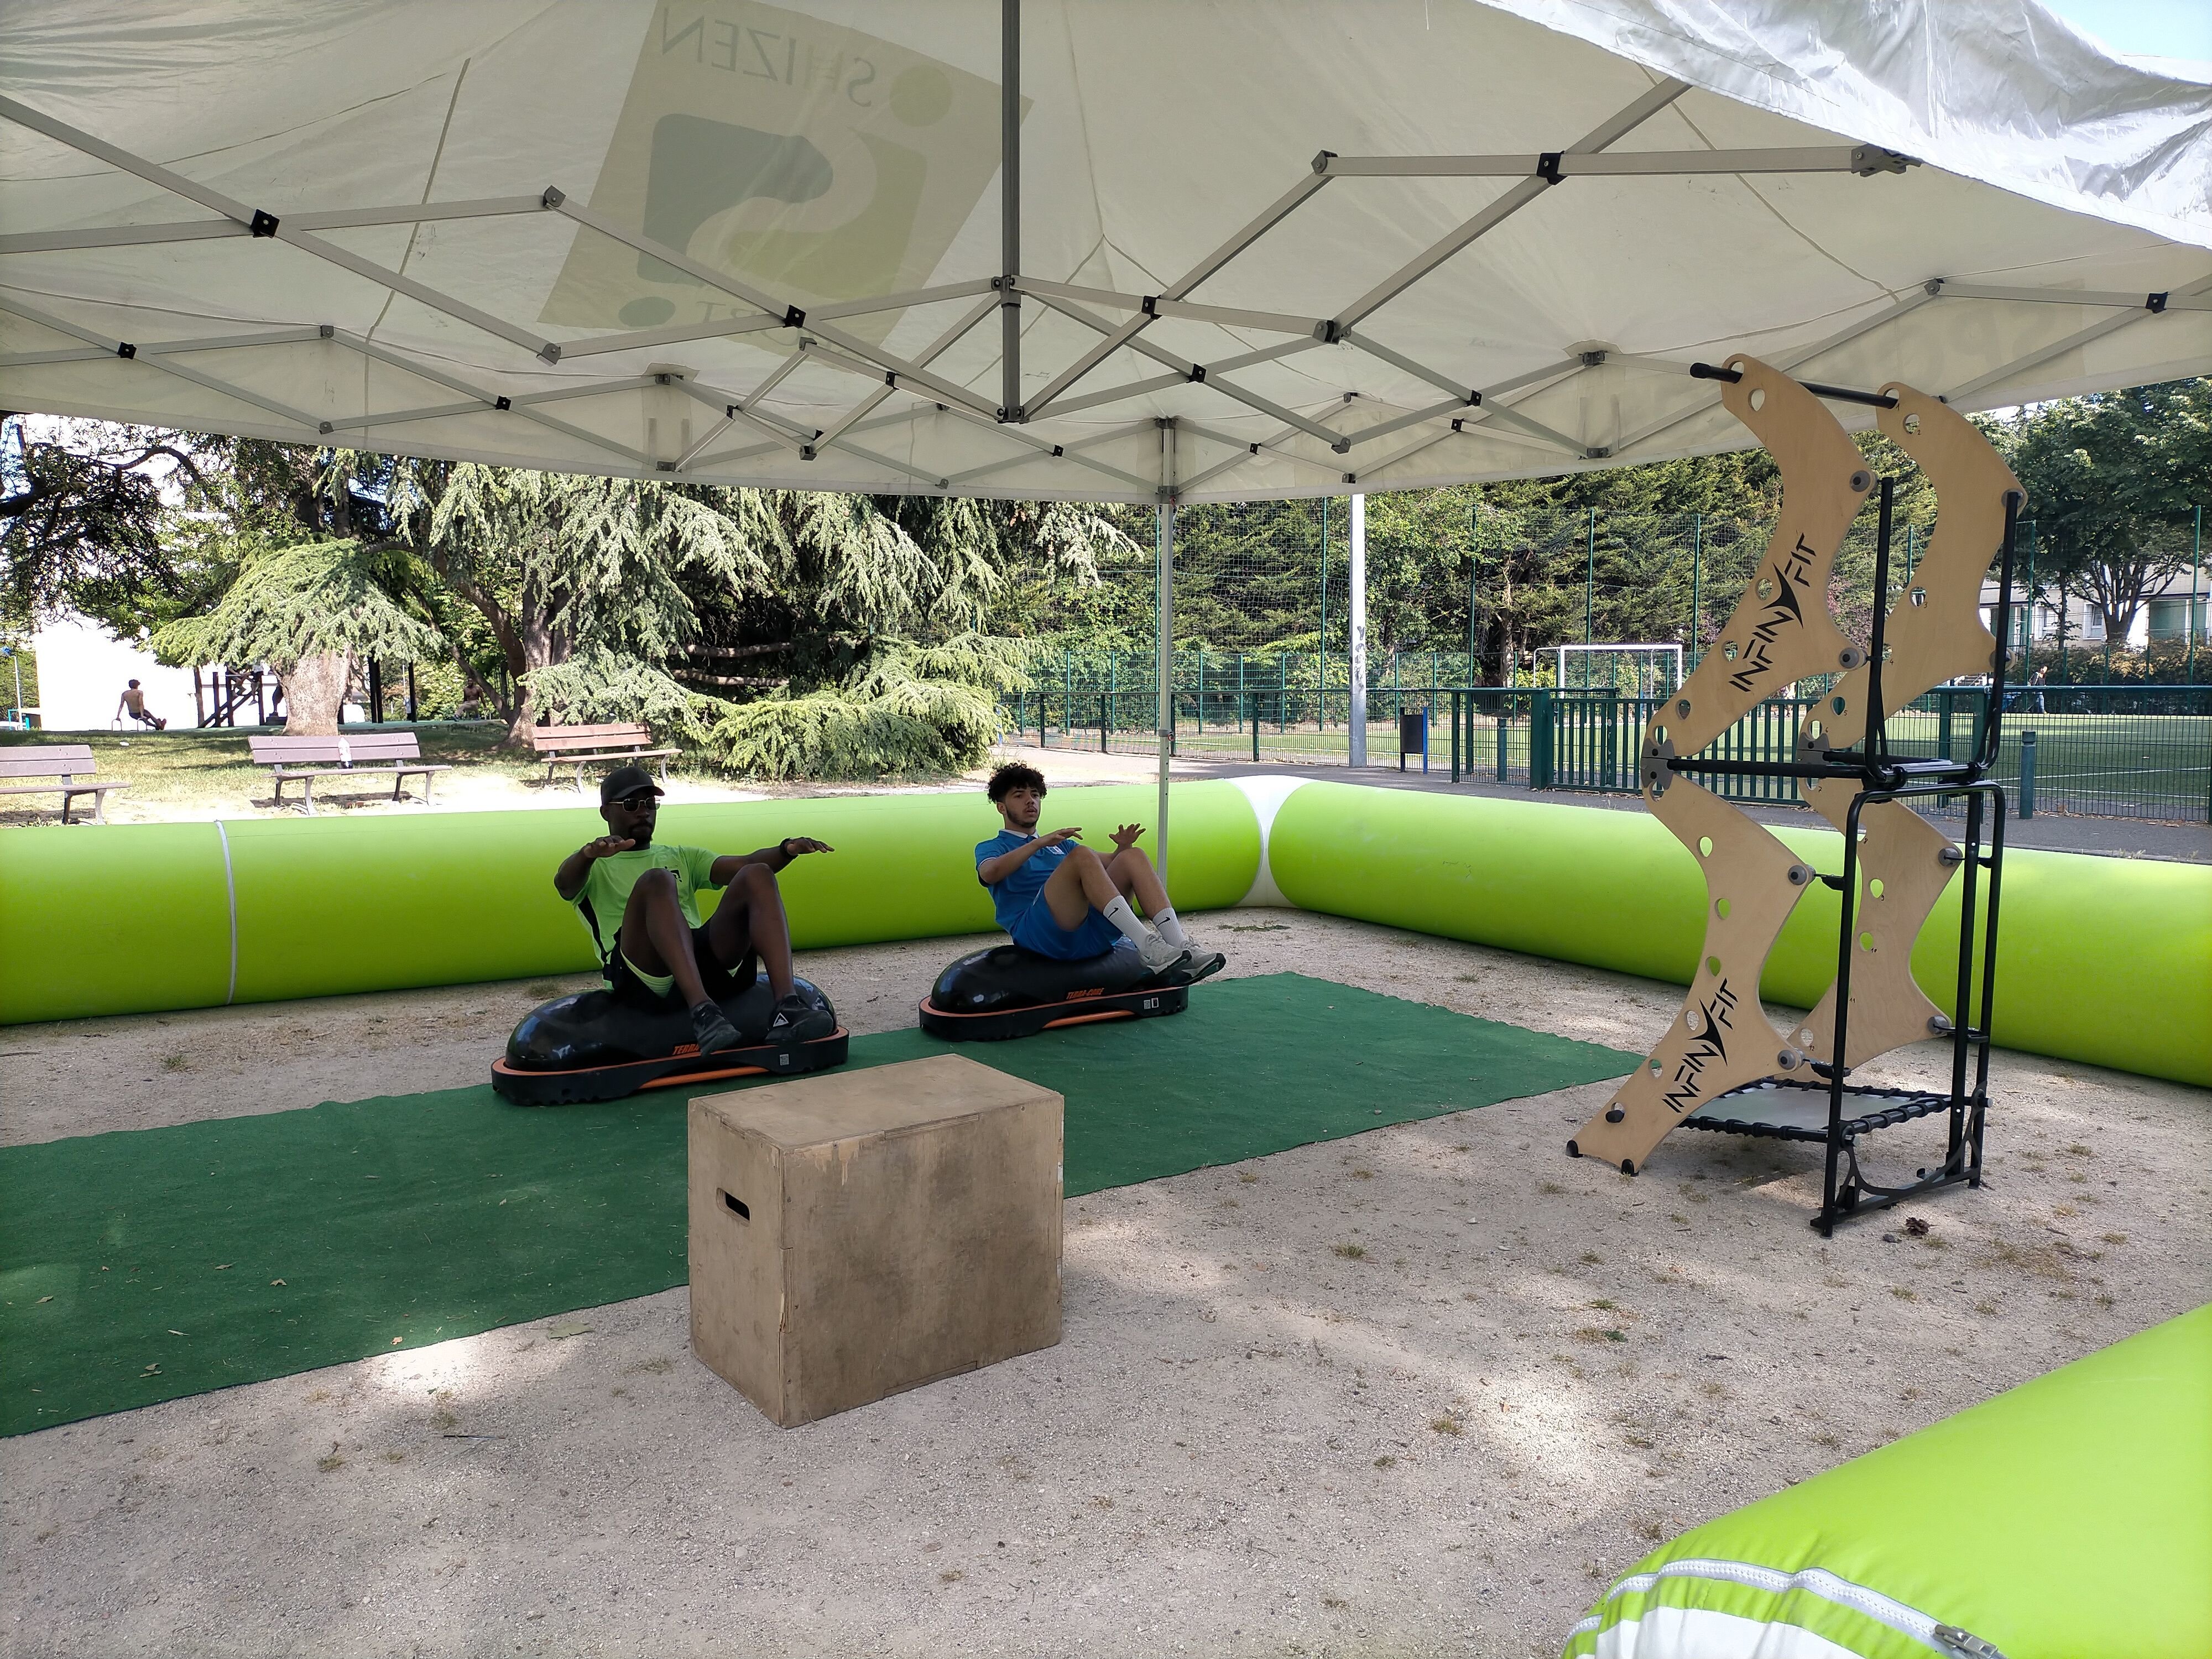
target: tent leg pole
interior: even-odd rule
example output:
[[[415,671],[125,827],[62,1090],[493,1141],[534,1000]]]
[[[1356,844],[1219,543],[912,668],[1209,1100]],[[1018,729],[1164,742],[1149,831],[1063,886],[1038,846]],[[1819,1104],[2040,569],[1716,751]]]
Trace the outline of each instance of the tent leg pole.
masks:
[[[1158,550],[1158,793],[1155,865],[1164,886],[1167,881],[1170,793],[1172,749],[1173,580],[1176,506],[1171,499],[1156,508]]]
[[[1366,647],[1366,598],[1364,591],[1365,543],[1364,494],[1357,492],[1351,496],[1348,580],[1350,721],[1348,735],[1348,765],[1354,769],[1364,769],[1367,763]]]
[[[1021,307],[1017,282],[1020,269],[1020,148],[1021,89],[1020,0],[1001,0],[1002,61],[1001,103],[1002,277],[1000,289],[1002,342],[1002,421],[1012,422],[1021,419]]]

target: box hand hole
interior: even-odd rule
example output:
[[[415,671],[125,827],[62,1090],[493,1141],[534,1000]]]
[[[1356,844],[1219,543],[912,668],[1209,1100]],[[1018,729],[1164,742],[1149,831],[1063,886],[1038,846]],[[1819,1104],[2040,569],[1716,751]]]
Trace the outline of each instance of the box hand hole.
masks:
[[[726,1191],[718,1189],[718,1195],[725,1207],[742,1221],[750,1221],[750,1208],[744,1201]]]

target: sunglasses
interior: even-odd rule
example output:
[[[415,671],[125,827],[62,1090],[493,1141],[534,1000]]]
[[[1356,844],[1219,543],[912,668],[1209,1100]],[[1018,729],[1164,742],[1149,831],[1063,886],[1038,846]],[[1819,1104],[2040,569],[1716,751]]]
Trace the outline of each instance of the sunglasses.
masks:
[[[658,792],[648,789],[619,798],[616,804],[631,811],[636,811],[656,806],[659,798]]]

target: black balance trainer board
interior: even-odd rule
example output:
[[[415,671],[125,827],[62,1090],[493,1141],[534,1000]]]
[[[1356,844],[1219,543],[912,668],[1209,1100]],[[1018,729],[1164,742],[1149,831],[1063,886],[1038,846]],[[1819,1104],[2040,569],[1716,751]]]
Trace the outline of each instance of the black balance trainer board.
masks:
[[[1030,1036],[1051,1027],[1104,1020],[1165,1016],[1185,1009],[1191,974],[1178,969],[1158,975],[1146,969],[1133,950],[1118,949],[1072,962],[1047,957],[1008,944],[965,956],[945,969],[920,1007],[920,1025],[932,1035],[950,1040],[998,1040]]]
[[[653,1087],[763,1074],[795,1075],[844,1063],[849,1038],[820,988],[800,978],[794,988],[812,1007],[827,1014],[834,1029],[823,1036],[791,1044],[770,1045],[763,1042],[775,1000],[764,975],[750,988],[720,1001],[724,1012],[745,1041],[738,1047],[702,1056],[697,1052],[687,1009],[647,1010],[617,1000],[609,989],[595,989],[545,1003],[525,1017],[492,1069],[492,1086],[504,1098],[518,1105],[540,1106],[609,1100]]]

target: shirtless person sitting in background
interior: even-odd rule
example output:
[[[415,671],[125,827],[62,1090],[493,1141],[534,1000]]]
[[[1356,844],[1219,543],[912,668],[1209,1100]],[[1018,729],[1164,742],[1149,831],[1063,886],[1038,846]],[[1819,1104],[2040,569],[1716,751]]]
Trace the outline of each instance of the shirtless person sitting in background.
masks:
[[[555,872],[556,890],[579,908],[599,943],[610,986],[617,996],[647,1007],[664,1007],[680,996],[702,1054],[738,1047],[744,1040],[718,1005],[756,982],[756,961],[765,969],[776,1002],[764,1042],[781,1045],[828,1036],[835,1028],[834,1017],[806,1002],[795,990],[789,933],[775,874],[799,856],[833,850],[819,840],[797,836],[748,854],[717,855],[703,848],[653,842],[660,791],[643,768],[631,764],[613,770],[602,782],[600,813],[610,831],[569,854]],[[723,898],[708,921],[700,922],[695,896],[701,888],[725,888]]]
[[[116,717],[119,719],[126,715],[141,725],[157,731],[165,730],[167,720],[153,714],[147,708],[139,679],[131,678],[119,697]]]

